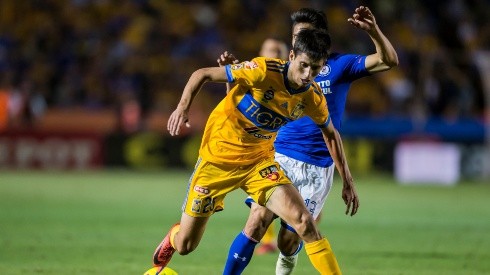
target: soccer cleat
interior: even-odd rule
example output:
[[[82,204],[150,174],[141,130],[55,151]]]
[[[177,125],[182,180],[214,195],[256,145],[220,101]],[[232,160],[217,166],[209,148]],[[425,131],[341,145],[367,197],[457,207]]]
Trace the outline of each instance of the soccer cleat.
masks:
[[[257,248],[256,253],[258,255],[262,255],[270,253],[275,253],[277,250],[277,248],[275,244],[271,243],[266,243],[262,244]]]
[[[285,256],[281,253],[279,253],[279,256],[276,265],[276,275],[287,275],[292,274],[293,270],[297,263],[298,258],[298,254],[296,254],[292,256]]]
[[[177,223],[172,226],[167,234],[163,240],[158,246],[155,251],[153,257],[153,262],[154,266],[159,267],[164,267],[167,265],[176,249],[172,247],[170,240],[170,238],[175,227],[179,226],[179,223]]]

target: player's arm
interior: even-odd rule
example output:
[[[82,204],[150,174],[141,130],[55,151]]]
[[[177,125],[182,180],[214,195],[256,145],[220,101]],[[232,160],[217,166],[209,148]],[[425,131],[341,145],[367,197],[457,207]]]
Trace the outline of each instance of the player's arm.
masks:
[[[224,52],[224,53],[220,55],[220,56],[217,60],[217,62],[220,67],[223,66],[231,64],[235,64],[239,63],[239,60],[232,54],[227,51]],[[233,84],[232,84],[228,82],[226,84],[226,93],[228,94],[231,89]]]
[[[342,197],[347,207],[346,210],[346,214],[350,214],[352,216],[356,214],[359,206],[359,200],[354,184],[353,179],[348,166],[342,142],[340,135],[333,125],[334,124],[329,120],[328,126],[320,128],[322,132],[324,139],[338,171],[343,181]]]
[[[391,43],[380,29],[373,14],[368,7],[361,6],[355,9],[355,12],[352,17],[347,20],[356,27],[361,29],[367,32],[376,47],[376,53],[367,56],[365,60],[365,65],[368,72],[374,73],[387,70],[399,64],[397,53]]]
[[[209,82],[227,82],[227,75],[224,67],[210,67],[208,68],[202,68],[194,72],[189,79],[185,87],[179,103],[176,109],[169,118],[167,125],[167,129],[172,136],[178,135],[180,131],[180,127],[185,123],[188,128],[191,125],[188,122],[188,113],[193,100],[198,93],[202,87],[204,83]]]

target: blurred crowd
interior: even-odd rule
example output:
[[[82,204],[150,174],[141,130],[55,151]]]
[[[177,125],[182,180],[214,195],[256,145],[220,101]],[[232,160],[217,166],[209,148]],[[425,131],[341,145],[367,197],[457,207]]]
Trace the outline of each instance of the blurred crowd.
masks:
[[[401,116],[417,118],[439,117],[451,120],[462,118],[483,119],[485,111],[485,93],[490,94],[484,83],[490,76],[488,68],[490,45],[490,6],[487,0],[412,0],[400,1],[378,0],[367,1],[233,0],[208,1],[134,0],[123,1],[113,0],[1,0],[0,5],[0,123],[12,127],[32,126],[47,110],[76,108],[88,111],[111,108],[116,112],[128,114],[129,120],[142,120],[150,113],[169,114],[176,105],[185,84],[192,72],[198,68],[216,65],[216,59],[225,50],[232,51],[241,61],[256,56],[263,40],[272,36],[289,42],[291,38],[290,13],[302,7],[311,7],[323,10],[327,15],[333,43],[333,51],[369,54],[375,50],[367,34],[351,26],[346,20],[361,3],[371,8],[381,29],[392,42],[399,56],[400,64],[397,68],[359,81],[349,96],[346,115],[371,117],[388,116]],[[198,96],[195,108],[210,109],[224,96],[224,85],[209,84],[202,92],[207,94]]]

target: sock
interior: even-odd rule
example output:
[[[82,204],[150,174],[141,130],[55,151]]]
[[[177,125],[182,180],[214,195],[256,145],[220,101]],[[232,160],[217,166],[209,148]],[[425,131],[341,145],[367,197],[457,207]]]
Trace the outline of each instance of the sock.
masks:
[[[180,229],[180,224],[178,224],[176,225],[171,228],[170,235],[170,242],[171,246],[175,249],[174,240],[176,234]]]
[[[285,254],[279,253],[278,259],[276,263],[276,275],[291,275],[297,263],[298,258],[298,254],[299,252],[303,246],[303,242],[301,241],[297,249],[292,255],[288,256],[284,255]]]
[[[340,275],[341,272],[334,254],[327,239],[326,238],[310,243],[305,243],[305,249],[308,256],[315,269],[321,273],[319,274]]]
[[[240,232],[235,239],[231,245],[229,250],[228,257],[223,274],[224,275],[230,275],[241,274],[248,264],[252,258],[255,247],[258,242],[250,237],[246,236],[244,232]]]

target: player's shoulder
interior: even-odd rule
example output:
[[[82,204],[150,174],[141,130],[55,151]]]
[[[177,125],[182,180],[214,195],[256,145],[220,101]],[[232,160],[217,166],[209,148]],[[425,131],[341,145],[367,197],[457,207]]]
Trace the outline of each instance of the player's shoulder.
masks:
[[[261,57],[265,65],[266,70],[269,71],[282,73],[284,71],[287,61],[285,61],[281,59],[271,58]]]

